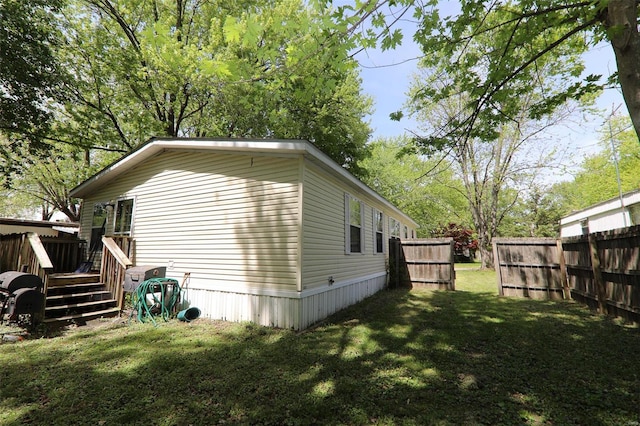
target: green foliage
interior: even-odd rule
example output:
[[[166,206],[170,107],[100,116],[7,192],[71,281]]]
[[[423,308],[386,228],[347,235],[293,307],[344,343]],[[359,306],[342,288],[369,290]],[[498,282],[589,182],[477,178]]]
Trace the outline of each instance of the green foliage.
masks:
[[[452,221],[470,223],[468,204],[463,194],[460,182],[456,180],[448,162],[428,159],[412,154],[405,153],[404,148],[410,146],[410,141],[405,138],[376,140],[369,145],[370,156],[359,163],[367,172],[363,180],[368,185],[411,216],[419,224],[418,237],[429,237],[432,230],[437,229]]]
[[[460,13],[437,20],[431,19],[423,21],[415,38],[425,52],[422,65],[445,84],[442,88],[426,85],[414,93],[414,101],[419,104],[437,103],[464,94],[465,104],[458,114],[450,116],[445,126],[424,139],[423,143],[438,147],[447,146],[455,141],[477,138],[484,141],[495,140],[500,136],[500,127],[518,119],[522,110],[522,98],[533,99],[528,109],[529,118],[537,120],[551,113],[569,99],[580,99],[600,89],[599,76],[588,76],[582,81],[583,66],[579,56],[589,47],[589,41],[583,34],[599,21],[595,8],[581,2],[559,5],[551,1],[517,1],[495,2],[470,0],[460,2]]]
[[[628,118],[613,118],[610,130],[608,124],[602,128],[601,143],[602,151],[584,158],[572,181],[557,183],[553,189],[559,195],[563,216],[575,210],[579,210],[608,199],[618,196],[618,188],[615,159],[617,159],[620,176],[621,190],[625,192],[640,188],[640,176],[638,172],[640,168],[640,145],[637,135],[631,127]],[[615,151],[612,151],[612,136]]]
[[[59,88],[61,73],[54,56],[58,34],[54,17],[62,2],[58,0],[35,0],[31,1],[13,0],[2,0],[0,4],[0,77],[0,132],[12,139],[12,147],[26,146],[34,152],[46,148],[45,138],[52,116],[48,105],[62,96]],[[0,163],[1,172],[7,173],[4,163]]]
[[[306,138],[313,142],[339,163],[357,173],[357,161],[366,152],[363,148],[371,130],[362,118],[370,112],[371,101],[360,92],[360,82],[355,63],[347,56],[350,45],[333,34],[332,10],[305,4],[299,0],[216,2],[165,0],[150,3],[133,0],[73,0],[66,9],[64,22],[67,45],[60,58],[76,78],[68,89],[74,96],[61,113],[61,124],[57,130],[67,139],[86,147],[126,151],[131,150],[153,136]]]
[[[71,145],[57,143],[52,145],[47,157],[29,155],[28,149],[14,150],[5,155],[5,160],[11,164],[12,173],[3,176],[4,193],[11,198],[11,206],[0,205],[0,216],[6,215],[12,217],[26,217],[33,216],[35,212],[40,211],[42,220],[48,220],[55,211],[63,212],[71,221],[79,221],[79,207],[78,200],[72,199],[69,194],[70,189],[101,169],[104,164],[113,161],[117,157],[113,153],[97,152],[91,153],[87,150],[83,150]],[[9,144],[8,140],[4,142],[0,146]]]
[[[562,207],[562,203],[558,193],[548,187],[536,185],[533,185],[509,210],[505,212],[505,216],[498,229],[498,236],[503,237],[558,237],[559,233],[559,222],[565,213]]]

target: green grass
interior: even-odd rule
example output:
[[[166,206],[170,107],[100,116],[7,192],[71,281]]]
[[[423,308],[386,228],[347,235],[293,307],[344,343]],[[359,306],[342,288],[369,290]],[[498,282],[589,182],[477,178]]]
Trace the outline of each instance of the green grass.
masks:
[[[640,334],[637,329],[594,314],[577,304],[498,298],[493,274],[482,271],[458,271],[457,292],[391,290],[382,292],[332,317],[326,324],[302,333],[264,328],[248,324],[231,324],[198,320],[191,323],[132,324],[100,329],[75,330],[55,337],[0,344],[0,424],[85,425],[156,424],[161,425],[244,424],[457,425],[501,424],[510,425],[637,425],[640,418]]]

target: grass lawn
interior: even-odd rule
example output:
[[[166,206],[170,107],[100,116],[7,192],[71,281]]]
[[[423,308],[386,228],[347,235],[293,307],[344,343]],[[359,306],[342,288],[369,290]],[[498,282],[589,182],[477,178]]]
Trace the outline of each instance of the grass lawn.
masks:
[[[0,425],[101,425],[322,424],[449,425],[640,425],[640,330],[591,313],[578,304],[498,298],[494,274],[471,270],[458,272],[457,292],[388,290],[334,316],[325,324],[303,333],[263,328],[248,324],[230,324],[199,319],[191,323],[127,324],[69,331],[59,336],[0,344]]]

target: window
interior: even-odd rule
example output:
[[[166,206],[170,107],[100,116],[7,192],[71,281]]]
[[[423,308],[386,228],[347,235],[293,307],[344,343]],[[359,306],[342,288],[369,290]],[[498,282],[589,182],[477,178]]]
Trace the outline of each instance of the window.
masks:
[[[383,229],[384,218],[383,213],[379,211],[374,209],[373,212],[374,236],[374,253],[384,253],[384,234]]]
[[[400,238],[400,223],[394,219],[392,217],[390,220],[390,234],[391,236],[396,238]]]
[[[635,204],[628,207],[631,224],[632,225],[640,225],[640,204]]]
[[[363,253],[363,244],[364,240],[363,235],[364,222],[363,217],[363,206],[362,202],[347,195],[345,196],[346,216],[347,227],[346,232],[346,253]]]
[[[108,202],[100,202],[94,204],[93,210],[92,225],[91,231],[90,250],[95,250],[101,247],[101,239],[105,232],[105,228],[108,216]]]
[[[584,219],[580,221],[581,231],[582,235],[588,235],[589,233],[589,223],[588,219]]]
[[[404,239],[408,239],[408,228],[409,227],[405,226],[403,228],[404,233],[403,231]]]
[[[128,199],[118,200],[116,206],[115,213],[114,234],[119,235],[131,235],[133,213],[134,201],[132,198]]]

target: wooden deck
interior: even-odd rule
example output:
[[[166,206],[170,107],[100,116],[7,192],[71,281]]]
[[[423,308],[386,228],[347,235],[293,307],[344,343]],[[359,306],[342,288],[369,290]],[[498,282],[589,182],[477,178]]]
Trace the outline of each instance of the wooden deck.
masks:
[[[36,275],[41,278],[44,285],[45,302],[44,311],[34,317],[47,323],[74,320],[80,322],[104,316],[115,316],[121,311],[124,300],[123,285],[126,269],[134,264],[130,259],[134,250],[133,241],[130,237],[102,237],[102,251],[99,265],[100,273],[70,273],[86,260],[87,243],[83,240],[71,238],[41,238],[37,233],[29,232],[24,234],[0,235],[0,271],[20,271]]]

